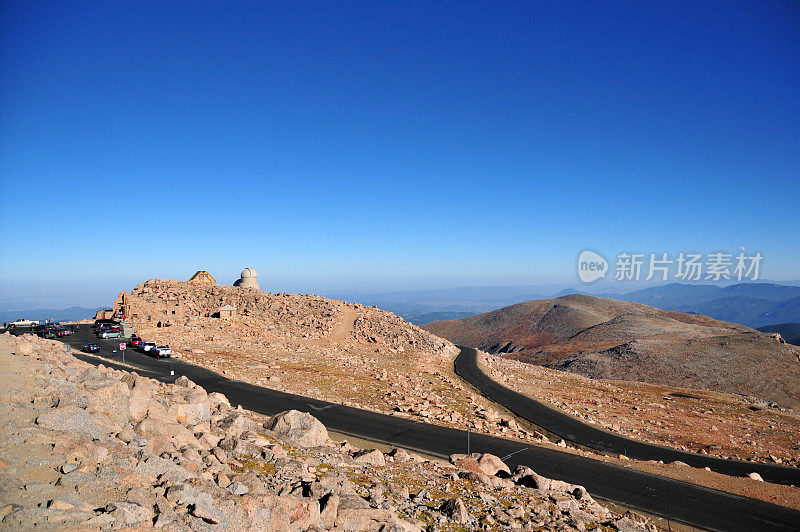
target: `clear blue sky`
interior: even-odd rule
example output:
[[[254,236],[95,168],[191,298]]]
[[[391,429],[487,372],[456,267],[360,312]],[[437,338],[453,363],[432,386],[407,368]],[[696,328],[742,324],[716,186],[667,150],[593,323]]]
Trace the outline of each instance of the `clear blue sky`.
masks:
[[[262,288],[300,292],[574,281],[575,260],[580,250],[662,252],[759,250],[764,256],[762,275],[774,279],[800,279],[800,3],[788,1],[591,2],[323,2],[3,2],[0,6],[0,182],[2,186],[0,295],[8,304],[42,288],[86,304],[151,277],[183,279],[202,268],[230,284],[244,265],[257,268]]]

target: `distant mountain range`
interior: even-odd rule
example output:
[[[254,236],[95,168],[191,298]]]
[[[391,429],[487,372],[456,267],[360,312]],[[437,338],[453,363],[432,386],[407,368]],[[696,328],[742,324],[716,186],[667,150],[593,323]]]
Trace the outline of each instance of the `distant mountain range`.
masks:
[[[75,306],[64,309],[39,309],[0,311],[0,324],[10,322],[22,318],[33,320],[39,320],[50,319],[54,321],[76,321],[89,318],[93,318],[99,308],[87,308]]]
[[[742,283],[724,287],[711,285],[671,284],[644,289],[613,297],[618,300],[636,302],[663,309],[699,314],[705,314],[719,320],[734,322],[753,327],[792,322],[800,322],[800,287],[763,283]]]
[[[526,286],[454,288],[437,290],[417,290],[355,296],[333,296],[338,298],[367,305],[374,305],[394,313],[415,324],[425,324],[433,321],[457,319],[493,310],[525,301],[583,293],[592,296],[640,303],[658,308],[683,312],[708,315],[718,320],[729,321],[755,327],[775,324],[800,322],[800,286],[765,282],[752,282],[724,286],[705,284],[686,284],[676,283],[651,287],[626,293],[615,293],[606,288],[596,292],[544,285]]]

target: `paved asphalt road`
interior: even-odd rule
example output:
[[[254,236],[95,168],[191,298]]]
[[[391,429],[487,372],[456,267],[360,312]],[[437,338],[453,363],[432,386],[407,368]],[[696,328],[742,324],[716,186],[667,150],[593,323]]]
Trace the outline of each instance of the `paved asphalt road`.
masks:
[[[472,433],[469,440],[471,452],[488,452],[504,458],[508,466],[527,465],[542,475],[585,486],[593,496],[676,521],[710,530],[737,531],[767,530],[772,531],[800,530],[800,512],[772,504],[637,471],[632,469],[546,448],[529,447],[520,442]],[[124,360],[144,375],[169,382],[183,374],[207,390],[224,393],[232,404],[267,415],[290,409],[310,412],[324,423],[330,430],[445,457],[452,453],[466,453],[468,434],[464,431],[421,423],[276,391],[225,378],[211,371],[174,359],[157,359],[128,349]],[[77,349],[91,340],[102,346],[101,355],[108,355],[119,340],[96,340],[88,326],[79,326],[77,334],[61,339]],[[121,362],[121,356],[102,360],[75,352],[75,356],[90,363],[119,367],[114,361]]]
[[[681,461],[697,468],[709,467],[714,471],[729,475],[742,477],[752,472],[757,472],[766,480],[770,482],[800,486],[800,469],[786,466],[730,460],[681,451],[667,447],[641,442],[611,433],[582,422],[553,408],[507,388],[493,380],[480,369],[477,363],[477,351],[471,348],[461,348],[461,352],[455,362],[455,369],[458,375],[474,386],[485,396],[532,423],[571,442],[612,455],[624,454],[631,458],[642,460],[662,460],[666,462]]]

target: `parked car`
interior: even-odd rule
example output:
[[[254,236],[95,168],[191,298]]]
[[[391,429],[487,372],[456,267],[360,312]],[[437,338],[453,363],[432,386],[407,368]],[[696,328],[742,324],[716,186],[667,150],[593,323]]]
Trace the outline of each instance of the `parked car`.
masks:
[[[94,323],[93,327],[98,328],[104,325],[120,325],[120,323],[115,320],[111,319],[97,319]]]
[[[96,332],[97,336],[99,336],[105,333],[110,332],[120,332],[120,334],[122,330],[120,327],[112,326],[105,326],[107,327],[102,327],[97,330]]]
[[[158,345],[152,350],[158,358],[164,357],[171,357],[172,352],[168,345]]]
[[[120,330],[117,330],[109,329],[107,330],[101,331],[98,335],[101,339],[118,338],[122,337],[122,334]]]
[[[142,342],[141,338],[137,336],[132,336],[129,341],[129,344],[133,347],[139,347]]]
[[[83,351],[86,352],[90,353],[97,352],[101,349],[100,348],[97,344],[92,343],[88,343],[83,346]]]
[[[25,327],[32,327],[39,324],[39,321],[28,320],[24,318],[20,318],[20,319],[13,321],[8,324],[8,328]]]
[[[156,346],[155,342],[149,341],[144,341],[140,344],[139,349],[143,352],[148,352],[155,348]]]

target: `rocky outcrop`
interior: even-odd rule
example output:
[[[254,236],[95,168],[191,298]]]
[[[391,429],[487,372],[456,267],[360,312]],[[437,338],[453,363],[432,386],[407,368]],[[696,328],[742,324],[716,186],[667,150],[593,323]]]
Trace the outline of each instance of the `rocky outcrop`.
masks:
[[[100,365],[96,368],[71,357],[61,344],[35,338],[1,335],[0,340],[0,427],[4,436],[0,442],[0,520],[6,529],[57,527],[75,529],[153,528],[175,530],[419,530],[457,524],[468,527],[585,529],[604,525],[611,528],[622,522],[579,487],[540,477],[528,469],[511,472],[499,458],[489,455],[454,455],[452,464],[426,460],[398,448],[387,454],[377,450],[359,450],[346,443],[333,444],[324,426],[310,414],[291,410],[268,418],[233,407],[220,393],[209,393],[183,376],[170,385]]]
[[[228,304],[236,309],[236,321],[260,329],[262,333],[274,338],[323,339],[338,335],[341,316],[353,314],[352,324],[347,323],[345,340],[383,345],[402,350],[409,349],[442,352],[451,348],[449,343],[393,314],[376,308],[334,300],[314,295],[274,294],[255,289],[244,290],[231,286],[219,286],[214,284],[153,279],[137,285],[130,293],[121,291],[113,307],[114,313],[121,313],[136,327],[145,328],[154,326],[197,325],[207,318],[214,318],[219,308]]]
[[[310,414],[294,410],[290,410],[273,416],[269,422],[265,424],[265,428],[267,428],[291,441],[297,445],[304,447],[313,447],[331,444],[327,431],[322,423]]]

